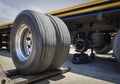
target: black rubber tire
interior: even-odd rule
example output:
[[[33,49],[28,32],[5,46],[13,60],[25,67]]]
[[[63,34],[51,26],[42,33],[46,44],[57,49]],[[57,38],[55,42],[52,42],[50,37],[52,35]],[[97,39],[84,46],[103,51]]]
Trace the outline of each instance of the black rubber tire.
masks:
[[[52,63],[54,56],[56,44],[56,37],[55,30],[53,25],[47,16],[45,15],[44,14],[29,10],[24,10],[26,11],[22,11],[16,18],[14,22],[13,27],[11,31],[11,35],[10,38],[11,36],[10,43],[11,43],[10,48],[10,52],[14,63],[16,67],[21,73],[26,75],[30,74],[39,73],[47,70],[51,63]],[[30,57],[25,61],[20,61],[17,55],[15,48],[15,39],[16,33],[19,28],[21,24],[28,24],[26,25],[30,26],[31,31],[33,38],[33,48],[31,52]]]
[[[113,40],[113,52],[115,57],[120,64],[120,43],[119,45],[120,41],[120,30],[119,30]]]
[[[99,48],[94,48],[94,51],[98,54],[105,54],[112,50],[112,45],[111,44],[107,44],[103,47]]]
[[[74,51],[81,52],[86,52],[88,48],[87,45],[86,41],[83,39],[79,38],[78,37],[74,43],[74,45],[76,50]],[[78,47],[79,47],[77,43],[80,42],[78,41],[83,42],[83,46],[80,50]]]
[[[70,35],[67,27],[63,21],[56,17],[48,15],[48,16],[53,24],[56,31],[57,42],[55,54],[54,59],[51,65],[50,65],[49,69],[55,69],[59,67],[65,62],[68,57],[69,52],[70,48],[70,41],[71,43],[70,39]]]
[[[95,48],[94,47],[94,51],[98,54],[105,54],[112,50],[113,40],[113,38],[112,40],[110,34],[106,33],[105,35],[104,33],[104,40],[103,38],[104,42],[103,45],[99,46],[101,47]]]

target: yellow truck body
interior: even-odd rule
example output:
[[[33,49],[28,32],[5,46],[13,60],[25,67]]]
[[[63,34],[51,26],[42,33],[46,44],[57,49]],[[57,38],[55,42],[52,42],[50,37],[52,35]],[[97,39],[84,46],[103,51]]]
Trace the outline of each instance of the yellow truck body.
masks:
[[[46,13],[47,14],[53,15],[61,18],[64,17],[66,17],[79,14],[87,13],[92,12],[96,12],[94,11],[98,12],[102,10],[116,7],[120,7],[120,1],[118,0],[109,0],[111,1],[107,0],[95,0],[88,2],[81,4],[80,4],[73,6],[61,9]],[[7,22],[9,23],[2,24],[1,23],[0,28],[5,28],[12,25],[14,23],[12,22]]]

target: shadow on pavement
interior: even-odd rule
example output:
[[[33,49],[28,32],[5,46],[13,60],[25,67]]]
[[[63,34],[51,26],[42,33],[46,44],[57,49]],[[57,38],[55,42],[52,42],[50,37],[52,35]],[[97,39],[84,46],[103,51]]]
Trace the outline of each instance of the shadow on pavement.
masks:
[[[92,77],[93,78],[102,80],[107,81],[114,83],[120,84],[120,64],[111,56],[112,57],[107,57],[104,55],[101,57],[96,56],[96,58],[95,56],[96,60],[90,63],[84,64],[73,64],[71,63],[72,55],[71,53],[69,57],[69,58],[65,64],[67,66],[72,68],[71,71],[73,73],[79,74],[82,75],[89,77]]]
[[[63,75],[58,75],[53,77],[40,81],[36,81],[34,84],[50,84],[50,80],[56,82],[54,81],[58,82],[57,81],[62,79],[66,77]]]
[[[9,50],[0,50],[0,56],[10,57],[11,59],[10,52],[7,51]]]
[[[71,61],[73,54],[70,54],[68,59],[64,64],[63,66],[71,67],[71,71],[69,72],[74,73],[80,75],[81,75],[93,78],[102,80],[107,81],[113,83],[120,84],[120,63],[117,62],[114,58],[113,56],[112,58],[112,53],[104,55],[96,55],[96,60],[90,63],[84,64],[72,64]],[[55,81],[65,78],[64,75],[58,75],[60,76],[56,76],[48,79],[43,80],[43,82],[41,81],[40,83],[43,84],[41,83],[45,84],[45,83],[47,84],[51,82],[49,80]],[[3,56],[8,57],[12,57],[9,55],[11,54],[7,52],[9,51],[0,51],[0,55]],[[39,84],[39,81],[38,83]]]

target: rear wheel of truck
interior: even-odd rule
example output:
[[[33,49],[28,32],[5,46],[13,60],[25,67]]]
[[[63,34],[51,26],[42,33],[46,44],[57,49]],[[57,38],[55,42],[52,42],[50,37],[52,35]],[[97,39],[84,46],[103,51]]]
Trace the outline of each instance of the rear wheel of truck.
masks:
[[[87,44],[85,40],[81,38],[77,38],[74,43],[74,45],[76,50],[74,51],[78,52],[82,52],[80,53],[86,52],[88,48],[87,49]]]
[[[11,31],[10,48],[10,52],[14,63],[16,67],[21,73],[26,75],[30,74],[39,73],[47,70],[50,65],[52,62],[54,58],[55,49],[56,45],[56,39],[55,30],[53,25],[49,19],[48,17],[43,14],[34,11],[28,10],[24,10],[26,11],[22,11],[17,17],[14,22],[13,27]]]
[[[56,32],[56,38],[57,42],[56,47],[54,59],[52,63],[49,68],[50,69],[55,69],[59,67],[65,62],[68,57],[69,52],[70,48],[70,35],[67,27],[64,23],[63,21],[58,18],[54,16],[48,15],[48,16],[53,24]]]
[[[111,49],[112,51],[112,45],[111,44],[108,44],[104,45],[104,47],[94,48],[94,51],[98,54],[105,54],[109,52]]]
[[[103,38],[104,42],[102,45],[96,48],[94,48],[94,51],[98,54],[105,54],[112,50],[113,39],[111,39],[111,37],[109,33],[105,33],[103,37],[105,38]]]
[[[114,38],[113,43],[113,52],[115,57],[120,64],[120,30],[119,30]]]

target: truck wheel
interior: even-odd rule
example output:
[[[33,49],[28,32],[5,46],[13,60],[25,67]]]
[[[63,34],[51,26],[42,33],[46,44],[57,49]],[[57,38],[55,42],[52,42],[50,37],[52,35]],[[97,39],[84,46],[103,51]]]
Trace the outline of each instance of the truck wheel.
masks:
[[[56,44],[56,39],[55,30],[52,23],[51,22],[48,17],[43,14],[35,12],[36,11],[26,10],[24,11],[22,11],[17,17],[14,22],[13,27],[11,31],[10,48],[10,52],[14,63],[16,67],[21,73],[26,75],[30,74],[39,73],[44,71],[47,70],[51,63],[52,63],[54,56]]]
[[[75,48],[77,52],[83,52],[87,51],[88,47],[87,49],[87,44],[85,40],[80,38],[77,38],[77,39],[74,44]]]
[[[111,44],[107,44],[103,47],[94,48],[94,51],[98,54],[105,54],[109,52],[111,49],[112,51],[112,45]]]
[[[104,40],[103,38],[104,42],[100,47],[94,48],[94,51],[98,54],[105,54],[112,50],[113,39],[111,39],[111,37],[109,33],[105,33],[104,36]]]
[[[63,21],[56,17],[48,15],[48,16],[53,24],[56,32],[57,42],[55,53],[54,59],[52,63],[49,68],[50,69],[55,69],[61,66],[66,60],[68,56],[70,48],[70,35],[66,25],[65,25]]]
[[[119,30],[113,40],[113,52],[115,56],[115,57],[120,64],[120,43],[119,45],[120,41],[120,30]]]

